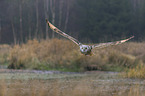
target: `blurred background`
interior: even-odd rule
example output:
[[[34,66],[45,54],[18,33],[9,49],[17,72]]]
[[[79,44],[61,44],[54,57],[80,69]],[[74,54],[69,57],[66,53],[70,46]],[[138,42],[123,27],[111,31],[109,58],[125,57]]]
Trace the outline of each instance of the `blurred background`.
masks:
[[[94,43],[110,41],[115,40],[119,40],[126,37],[133,35],[135,36],[134,40],[137,41],[144,41],[145,39],[145,4],[145,0],[0,0],[0,42],[1,44],[6,43],[18,43],[25,42],[29,39],[37,38],[38,39],[47,39],[57,37],[58,39],[58,35],[50,31],[45,21],[46,17],[52,23],[60,29],[70,35],[76,38],[82,42],[89,43]]]

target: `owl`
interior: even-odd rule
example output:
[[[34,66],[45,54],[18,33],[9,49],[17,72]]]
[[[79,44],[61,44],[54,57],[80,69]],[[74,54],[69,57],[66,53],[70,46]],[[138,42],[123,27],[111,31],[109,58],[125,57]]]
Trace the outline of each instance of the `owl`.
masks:
[[[101,48],[113,45],[116,45],[121,44],[135,37],[133,36],[132,36],[129,38],[122,40],[113,42],[101,43],[96,44],[92,45],[85,45],[80,42],[76,39],[72,37],[60,30],[56,27],[53,25],[46,19],[46,21],[49,27],[55,32],[69,39],[73,42],[79,46],[80,50],[81,53],[85,55],[92,55],[92,49],[97,48]]]

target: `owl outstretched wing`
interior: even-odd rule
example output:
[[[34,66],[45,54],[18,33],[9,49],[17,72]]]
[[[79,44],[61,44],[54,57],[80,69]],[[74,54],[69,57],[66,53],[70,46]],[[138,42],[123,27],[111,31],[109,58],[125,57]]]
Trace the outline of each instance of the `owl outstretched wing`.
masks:
[[[101,43],[94,45],[92,45],[92,48],[102,48],[112,45],[116,45],[121,44],[135,37],[134,36],[130,37],[130,38],[118,41],[105,43]]]
[[[53,25],[46,19],[46,21],[49,27],[55,32],[69,39],[79,46],[82,44],[79,42],[79,41],[65,33],[57,28]]]

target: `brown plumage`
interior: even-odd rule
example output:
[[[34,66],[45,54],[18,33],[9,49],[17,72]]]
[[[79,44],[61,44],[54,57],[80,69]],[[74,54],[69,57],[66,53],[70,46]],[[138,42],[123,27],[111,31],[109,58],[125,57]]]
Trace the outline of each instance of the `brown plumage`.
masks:
[[[92,53],[92,49],[95,48],[101,48],[113,45],[116,45],[121,44],[135,37],[133,36],[132,36],[129,38],[123,40],[112,42],[102,43],[91,45],[84,45],[81,43],[76,39],[70,36],[57,28],[53,25],[46,19],[46,21],[49,27],[55,32],[69,39],[79,46],[80,48],[81,53],[85,55],[91,55]]]

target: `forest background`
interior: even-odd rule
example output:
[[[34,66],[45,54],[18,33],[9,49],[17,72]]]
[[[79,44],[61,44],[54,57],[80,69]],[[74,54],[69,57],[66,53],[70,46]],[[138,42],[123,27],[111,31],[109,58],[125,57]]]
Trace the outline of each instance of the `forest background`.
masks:
[[[71,35],[79,40],[84,43],[97,43],[103,41],[103,42],[115,40],[119,40],[126,37],[133,35],[135,36],[135,41],[144,41],[145,39],[145,5],[145,1],[143,0],[0,0],[0,42],[1,44],[6,43],[18,43],[25,42],[29,39],[37,38],[38,39],[43,39],[41,38],[47,39],[57,37],[61,38],[56,34],[50,31],[45,21],[46,18],[56,26],[63,31],[67,32],[66,33]]]

